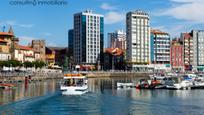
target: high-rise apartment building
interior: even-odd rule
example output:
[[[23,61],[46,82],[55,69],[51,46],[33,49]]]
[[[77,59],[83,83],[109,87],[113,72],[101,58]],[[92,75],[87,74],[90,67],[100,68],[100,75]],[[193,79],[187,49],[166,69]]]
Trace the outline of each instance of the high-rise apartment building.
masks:
[[[122,30],[118,30],[112,33],[108,33],[108,48],[118,48],[124,50],[126,49],[126,33]]]
[[[156,64],[170,64],[170,36],[169,34],[165,32],[161,32],[160,30],[151,30],[151,63]]]
[[[126,24],[127,44],[127,48],[126,52],[127,60],[130,64],[131,68],[136,70],[147,69],[147,66],[145,65],[149,64],[150,60],[150,20],[149,16],[146,12],[138,10],[136,11],[128,12],[126,15]]]
[[[193,59],[193,38],[191,33],[181,33],[181,38],[183,42],[184,50],[184,69],[187,71],[192,71]]]
[[[74,30],[72,29],[71,28],[68,32],[68,47],[69,55],[67,56],[73,56],[74,43],[73,39],[74,41],[74,34],[73,36],[74,32],[73,34]]]
[[[184,52],[183,48],[184,49],[182,42],[179,41],[181,40],[176,39],[174,40],[173,41],[172,39],[170,52],[171,56],[171,61],[170,59],[171,63],[171,66],[173,71],[177,72],[177,71],[179,72],[184,71],[184,58],[183,54],[184,56],[183,50]]]
[[[204,30],[192,30],[191,35],[192,33],[193,41],[193,70],[198,71],[204,71]]]
[[[103,50],[104,26],[104,16],[99,14],[96,14],[91,11],[87,10],[87,11],[79,13],[74,14],[74,59],[76,64],[92,65],[100,62],[103,61]]]

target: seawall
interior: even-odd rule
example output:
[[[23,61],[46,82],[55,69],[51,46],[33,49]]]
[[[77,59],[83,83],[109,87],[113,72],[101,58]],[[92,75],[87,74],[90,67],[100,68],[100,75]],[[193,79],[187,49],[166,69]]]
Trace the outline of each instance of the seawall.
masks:
[[[135,72],[90,72],[86,74],[88,78],[92,78],[103,77],[147,77],[152,73],[143,73],[139,72],[141,73]]]

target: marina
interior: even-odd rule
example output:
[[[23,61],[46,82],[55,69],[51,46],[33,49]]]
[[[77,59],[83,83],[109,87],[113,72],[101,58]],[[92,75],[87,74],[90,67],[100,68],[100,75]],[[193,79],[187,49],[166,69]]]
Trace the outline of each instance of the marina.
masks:
[[[204,17],[203,12],[204,0],[110,0],[67,0],[2,0],[0,5],[2,12],[0,18],[0,115],[204,115]]]
[[[121,115],[128,114],[149,114],[153,115],[164,114],[168,115],[177,114],[183,115],[190,114],[202,115],[204,108],[203,104],[204,97],[203,99],[204,90],[200,89],[194,90],[165,90],[161,89],[155,90],[147,90],[143,89],[139,90],[135,88],[116,89],[117,82],[137,82],[142,78],[137,78],[133,77],[131,78],[121,77],[119,78],[88,78],[88,93],[82,95],[76,96],[65,96],[61,94],[60,89],[60,81],[53,80],[49,80],[38,82],[33,82],[27,85],[27,86],[23,83],[18,84],[15,89],[8,90],[4,90],[0,89],[0,114],[27,114],[25,113],[36,114],[40,113],[43,114],[90,114],[108,114],[106,115],[113,114]]]

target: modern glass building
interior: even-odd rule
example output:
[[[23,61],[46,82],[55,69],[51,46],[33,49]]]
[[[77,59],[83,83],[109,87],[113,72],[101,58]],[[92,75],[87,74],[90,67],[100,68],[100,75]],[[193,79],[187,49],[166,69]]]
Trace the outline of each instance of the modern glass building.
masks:
[[[118,30],[112,33],[108,33],[108,48],[119,48],[123,50],[127,49],[126,48],[126,32],[125,32],[122,30]]]
[[[91,65],[102,62],[103,60],[103,53],[104,35],[104,16],[99,14],[96,14],[89,10],[86,11],[74,14],[74,59],[76,64],[85,65]]]
[[[74,44],[73,46],[74,42],[73,39],[74,41],[74,34],[73,36],[74,32],[73,34],[74,30],[72,29],[71,28],[68,32],[68,43],[69,53],[70,51],[71,55],[73,55],[72,52],[73,54]]]

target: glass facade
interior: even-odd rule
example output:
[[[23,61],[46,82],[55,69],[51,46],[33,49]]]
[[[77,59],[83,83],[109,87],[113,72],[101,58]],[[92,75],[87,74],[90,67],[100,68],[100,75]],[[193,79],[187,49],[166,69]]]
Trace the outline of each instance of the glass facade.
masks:
[[[104,18],[102,17],[100,17],[100,62],[103,63],[104,62],[103,58],[104,59],[103,51],[104,45]]]
[[[154,57],[154,52],[155,54],[154,49],[154,34],[151,34],[150,38],[151,46],[150,44],[151,54],[151,61],[153,64],[155,60]]]
[[[81,31],[82,37],[82,41],[81,39],[82,43],[82,53],[81,51],[82,55],[82,62],[86,62],[86,17],[87,16],[83,15],[81,17],[82,19],[81,20],[82,28],[81,26],[82,30],[81,28],[82,33]]]
[[[74,23],[74,37],[75,42],[74,47],[74,59],[77,64],[88,65],[92,65],[98,63],[98,60],[100,63],[100,56],[102,55],[100,55],[103,51],[103,34],[104,30],[103,23],[104,23],[103,16],[99,14],[94,14],[90,11],[86,11],[84,12],[75,14]]]
[[[73,29],[71,29],[70,31],[69,29],[68,36],[68,45],[69,49],[72,49],[72,51],[74,46],[73,45],[74,40],[73,42],[73,39],[74,35],[73,34]]]

